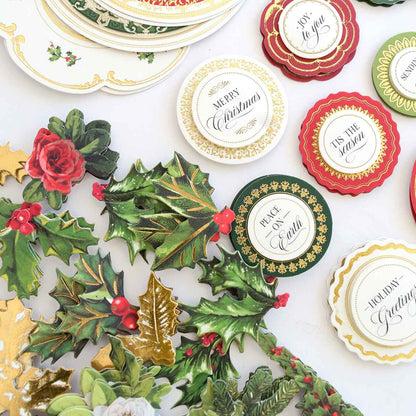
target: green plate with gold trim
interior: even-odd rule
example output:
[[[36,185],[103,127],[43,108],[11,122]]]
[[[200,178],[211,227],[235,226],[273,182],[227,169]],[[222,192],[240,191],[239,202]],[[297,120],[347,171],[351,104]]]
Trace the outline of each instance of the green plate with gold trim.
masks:
[[[384,103],[396,111],[407,116],[416,117],[416,32],[406,32],[396,35],[385,42],[378,52],[375,58],[372,69],[372,74],[373,82],[378,94]]]
[[[388,7],[397,4],[404,3],[405,0],[359,0],[370,4],[372,6],[384,6]]]
[[[265,274],[280,277],[288,277],[300,274],[310,269],[323,257],[330,243],[332,232],[332,218],[329,207],[320,193],[312,186],[299,178],[281,175],[267,175],[254,180],[244,187],[237,195],[232,204],[231,208],[236,214],[236,221],[230,236],[233,244],[247,263],[253,265],[261,263]]]

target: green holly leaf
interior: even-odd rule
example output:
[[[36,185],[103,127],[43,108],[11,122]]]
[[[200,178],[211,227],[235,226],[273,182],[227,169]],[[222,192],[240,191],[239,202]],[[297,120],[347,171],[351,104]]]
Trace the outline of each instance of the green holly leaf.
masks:
[[[183,220],[182,216],[172,213],[154,213],[150,214],[146,214],[140,215],[137,223],[128,226],[129,230],[134,233],[136,240],[143,241],[143,247],[150,249],[156,249],[163,244],[165,240],[176,228]]]
[[[0,230],[3,230],[6,226],[7,221],[10,219],[13,213],[16,209],[20,209],[21,205],[19,204],[14,204],[10,199],[4,198],[0,198]]]
[[[0,269],[0,277],[5,278],[8,282],[8,290],[11,291],[15,290],[18,298],[28,298],[32,295],[36,295],[40,284],[39,280],[42,276],[42,272],[39,267],[40,262],[40,258],[31,245],[35,243],[36,237],[35,233],[24,235],[18,230],[13,230],[7,227],[0,235],[0,242],[2,246],[0,252],[0,257],[2,261],[2,265]]]
[[[117,329],[121,322],[121,317],[114,315],[112,312],[110,303],[106,299],[98,301],[81,299],[80,304],[66,307],[65,313],[62,317],[62,321],[56,331],[65,332],[71,334],[75,344],[85,340],[90,340],[96,345],[104,333],[115,335],[117,333]]]
[[[85,290],[84,286],[79,283],[73,278],[64,274],[59,270],[57,270],[57,284],[55,288],[50,292],[50,296],[53,297],[60,305],[62,309],[68,306],[76,305],[80,303],[80,296]]]
[[[223,291],[236,289],[243,294],[249,294],[255,299],[269,303],[274,302],[276,285],[275,283],[269,284],[265,281],[261,265],[251,266],[244,262],[239,252],[229,253],[225,248],[218,246],[222,257],[221,261],[215,258],[208,261],[202,261],[198,263],[202,269],[203,273],[199,280],[202,283],[206,283],[210,285],[212,289],[212,293],[215,295]]]
[[[201,184],[205,186],[208,190],[211,195],[214,190],[209,183],[209,174],[205,173],[200,170],[199,166],[190,163],[179,153],[175,152],[172,160],[166,165],[167,171],[171,176],[176,178],[181,177],[185,175],[190,179],[197,185]]]
[[[181,380],[188,380],[191,384],[202,373],[209,375],[212,374],[211,361],[210,357],[212,348],[204,346],[199,340],[191,340],[185,337],[181,337],[181,345],[176,348],[176,355],[175,364],[169,367],[165,366],[161,367],[159,374],[160,377],[166,377],[170,380],[171,384]]]
[[[212,301],[202,298],[199,304],[195,307],[183,304],[179,305],[181,310],[189,313],[190,317],[181,324],[181,330],[188,332],[196,327],[198,336],[210,333],[216,333],[222,338],[224,345],[224,349],[228,350],[229,346],[236,338],[242,334],[246,334],[250,335],[257,341],[260,326],[266,313],[272,308],[273,304],[269,304],[257,301],[248,294],[241,300],[232,298],[227,294],[216,301]]]
[[[210,192],[201,182],[196,182],[195,178],[186,176],[174,177],[166,173],[161,178],[153,181],[156,196],[160,200],[174,211],[184,217],[197,219],[204,218],[212,218],[214,214],[219,212],[212,200]]]
[[[88,223],[82,218],[78,219],[71,216],[68,211],[58,215],[53,213],[42,214],[33,218],[33,222],[36,224],[37,236],[42,247],[45,256],[53,255],[58,257],[67,264],[69,264],[70,257],[74,254],[87,252],[87,247],[98,244],[98,238],[94,237],[91,231],[95,228],[93,225]]]
[[[58,319],[56,321],[50,324],[39,320],[36,331],[31,334],[29,346],[26,348],[25,352],[29,352],[40,355],[42,361],[52,358],[52,363],[54,363],[64,355],[70,352],[74,352],[75,359],[77,357],[85,346],[88,340],[84,340],[75,345],[74,344],[71,334],[59,331],[58,328],[62,320]]]
[[[218,226],[211,217],[206,218],[191,218],[181,223],[175,228],[171,234],[166,237],[162,245],[157,248],[155,254],[155,259],[152,268],[154,270],[161,270],[169,268],[180,269],[184,267],[189,267],[194,268],[197,262],[203,258],[207,258],[207,244],[212,237],[218,232]]]
[[[77,272],[72,278],[73,282],[78,282],[86,290],[79,294],[79,299],[101,301],[106,299],[113,299],[117,297],[124,297],[123,284],[123,272],[117,273],[112,268],[110,253],[104,257],[102,257],[99,251],[93,255],[81,255],[79,260],[75,264]]]

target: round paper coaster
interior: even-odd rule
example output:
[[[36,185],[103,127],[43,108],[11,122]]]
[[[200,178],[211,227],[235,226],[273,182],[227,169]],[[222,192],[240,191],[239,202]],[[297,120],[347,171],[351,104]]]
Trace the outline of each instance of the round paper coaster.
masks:
[[[351,60],[359,41],[359,28],[357,23],[355,10],[350,0],[274,0],[264,10],[261,21],[261,31],[263,35],[263,46],[272,59],[278,64],[286,66],[291,73],[303,77],[311,77],[327,73],[335,73]]]
[[[309,184],[295,177],[279,175],[269,175],[257,179],[251,182],[240,191],[233,202],[231,208],[236,214],[236,224],[231,233],[231,239],[234,246],[241,254],[246,262],[253,265],[261,263],[264,273],[271,276],[286,277],[297,275],[310,269],[323,257],[329,245],[332,232],[332,219],[328,205],[319,192]]]
[[[332,309],[332,322],[336,329],[339,336],[345,343],[348,349],[356,353],[364,360],[371,360],[381,363],[395,364],[401,361],[409,361],[416,358],[416,246],[403,242],[392,240],[371,242],[354,252],[345,259],[344,263],[335,273],[331,284],[329,302]]]
[[[405,115],[416,117],[416,32],[407,32],[395,36],[388,40],[379,50],[374,61],[372,73],[375,87],[382,100],[389,106],[395,110]]]
[[[304,163],[310,173],[316,178],[318,182],[332,191],[355,196],[361,193],[368,192],[381,185],[387,177],[391,175],[397,162],[400,151],[399,136],[396,123],[392,119],[390,114],[378,102],[357,93],[349,93],[341,92],[318,102],[309,112],[302,125],[300,136],[300,149]]]
[[[178,121],[185,138],[199,153],[212,160],[223,163],[232,164],[246,163],[258,159],[272,150],[281,138],[287,122],[287,100],[281,84],[273,73],[266,67],[250,58],[236,56],[226,57],[222,56],[206,61],[194,70],[183,83],[178,97],[177,110]]]

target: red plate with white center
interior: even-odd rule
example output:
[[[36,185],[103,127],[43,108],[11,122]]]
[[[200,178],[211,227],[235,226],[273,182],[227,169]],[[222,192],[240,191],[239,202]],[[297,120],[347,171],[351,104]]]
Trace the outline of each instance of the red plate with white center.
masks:
[[[355,196],[361,193],[369,192],[381,184],[391,175],[398,160],[398,156],[400,152],[399,133],[390,113],[378,102],[370,98],[356,93],[340,92],[316,103],[303,122],[300,134],[300,149],[304,163],[310,174],[314,176],[320,184],[326,186],[330,191],[334,191]]]
[[[355,9],[349,0],[275,0],[264,10],[261,21],[261,31],[264,37],[263,45],[270,57],[278,64],[286,66],[289,72],[302,77],[311,77],[327,73],[334,73],[348,63],[356,49],[359,41],[359,29],[356,19]]]

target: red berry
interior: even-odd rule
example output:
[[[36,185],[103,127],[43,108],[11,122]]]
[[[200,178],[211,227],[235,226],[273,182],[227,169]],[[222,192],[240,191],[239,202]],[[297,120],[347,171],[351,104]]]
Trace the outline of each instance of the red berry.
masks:
[[[223,234],[229,234],[231,231],[231,225],[227,223],[221,223],[219,226],[219,231]]]
[[[293,370],[296,366],[296,363],[295,362],[291,362],[291,366]]]
[[[278,301],[277,300],[274,304],[274,308],[277,309],[279,309],[281,306],[280,302]]]
[[[129,310],[130,309],[130,305],[128,301],[125,297],[117,297],[112,301],[111,308],[113,313],[118,316],[122,316],[126,314]]]
[[[318,399],[319,397],[317,393],[314,393],[314,399]]]
[[[230,224],[234,221],[236,216],[235,215],[234,211],[233,211],[229,208],[227,208],[222,211],[224,221]]]
[[[137,325],[138,318],[137,311],[131,309],[127,311],[127,313],[122,317],[122,322],[125,327],[130,330],[137,330],[138,328],[138,323]]]
[[[298,358],[295,356],[292,357],[293,360],[297,360]]]
[[[328,394],[329,396],[335,394],[335,391],[332,387]]]
[[[74,55],[73,58],[74,59],[78,58]]]
[[[71,58],[69,57],[70,56],[66,57],[66,60],[67,62],[70,61]]]
[[[211,368],[213,372],[215,369],[215,367],[212,363]]]
[[[37,216],[41,214],[42,206],[38,203],[33,203],[35,204],[31,204],[30,208],[29,206],[29,211],[32,216]]]
[[[310,376],[305,376],[303,380],[306,384],[307,382],[307,384],[312,382],[313,380],[314,379]]]
[[[19,231],[24,235],[28,235],[35,231],[35,227],[32,223],[28,222],[26,223],[21,225]]]
[[[330,410],[330,406],[329,405],[325,405],[321,407],[325,410],[329,410],[328,411]]]
[[[221,213],[216,213],[215,215],[214,213],[213,219],[214,223],[219,224],[221,224],[223,221],[223,214]]]
[[[266,278],[266,282],[272,284],[270,283],[274,283],[274,282],[276,279],[277,278],[273,276],[269,276]]]
[[[339,416],[339,413],[335,411],[335,412],[332,413],[332,416]]]
[[[215,242],[217,242],[220,238],[220,234],[218,231],[210,240],[210,241]]]
[[[188,357],[192,355],[193,354],[193,350],[191,349],[187,349],[185,353]]]

